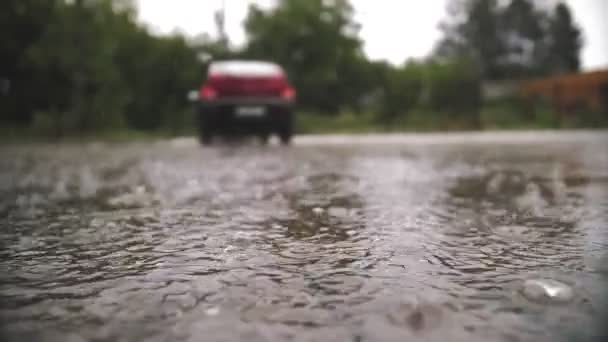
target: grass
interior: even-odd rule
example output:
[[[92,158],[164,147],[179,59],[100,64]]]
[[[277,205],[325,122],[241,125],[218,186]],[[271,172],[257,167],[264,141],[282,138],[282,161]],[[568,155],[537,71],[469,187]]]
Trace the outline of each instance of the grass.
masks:
[[[298,134],[328,134],[333,133],[337,134],[342,133],[361,133],[378,132],[382,131],[382,127],[375,121],[373,116],[366,113],[362,114],[346,113],[338,115],[324,115],[316,113],[306,112],[296,113],[296,129]]]
[[[362,113],[358,114],[350,113],[344,113],[337,115],[325,115],[307,112],[303,113],[298,113],[296,117],[296,125],[298,133],[305,134],[335,134],[346,133],[350,134],[365,133],[387,133],[391,132],[459,130],[471,128],[453,119],[447,120],[440,120],[432,113],[428,113],[420,111],[389,121],[381,121],[376,116],[371,113]]]
[[[0,142],[8,143],[39,142],[88,142],[101,141],[108,142],[151,141],[165,139],[173,137],[177,135],[194,135],[196,131],[193,124],[184,124],[187,128],[182,129],[176,134],[172,132],[170,128],[164,128],[152,131],[149,130],[145,131],[126,128],[124,124],[118,125],[116,128],[93,131],[81,132],[74,128],[64,128],[64,132],[58,136],[54,123],[51,120],[48,115],[35,115],[32,124],[26,127],[18,125],[0,125]]]
[[[522,130],[604,128],[608,128],[608,116],[586,112],[571,113],[560,116],[547,107],[537,109],[533,112],[525,111],[507,103],[495,103],[483,107],[480,113],[472,115],[431,111],[419,109],[410,112],[389,122],[383,122],[371,113],[363,113],[359,114],[347,113],[336,115],[325,115],[306,112],[298,113],[296,120],[298,133],[307,134],[348,133],[350,134],[365,133],[422,132],[481,130]]]
[[[345,113],[333,116],[310,113],[298,113],[296,122],[298,132],[304,134],[349,133],[349,134],[366,133],[422,132],[443,131],[459,131],[477,129],[476,125],[466,118],[439,114],[441,113],[419,110],[397,118],[390,121],[380,121],[377,117],[370,113],[355,114],[351,113]]]
[[[549,129],[608,128],[608,117],[605,115],[582,112],[559,116],[547,107],[539,108],[533,112],[522,110],[508,102],[487,104],[478,115],[466,115],[417,109],[390,121],[382,121],[372,112],[357,113],[348,112],[337,115],[326,115],[308,112],[300,112],[296,114],[296,134],[353,134],[407,132],[423,132],[480,130],[519,130]],[[166,129],[155,131],[141,131],[124,128],[85,133],[72,131],[57,140],[51,123],[44,120],[35,120],[30,127],[0,125],[0,141],[20,143],[25,142],[54,142],[58,141],[79,142],[102,141],[108,142],[149,141],[169,138],[176,135]],[[192,124],[184,124],[178,135],[196,135],[196,130]]]
[[[111,130],[106,130],[98,132],[88,132],[84,133],[78,132],[72,132],[66,133],[58,138],[55,133],[49,130],[42,130],[36,127],[23,127],[11,125],[0,127],[0,142],[5,143],[42,142],[89,142],[100,141],[116,143],[134,141],[151,141],[165,139],[171,137],[171,134],[164,132],[147,132],[123,128]]]

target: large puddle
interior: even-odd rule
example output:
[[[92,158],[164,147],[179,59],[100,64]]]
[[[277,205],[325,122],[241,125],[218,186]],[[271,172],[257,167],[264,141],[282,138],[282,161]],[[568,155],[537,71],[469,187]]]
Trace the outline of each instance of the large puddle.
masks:
[[[0,319],[4,340],[67,341],[521,341],[599,340],[608,290],[608,264],[604,257],[608,247],[608,138],[606,133],[530,133],[520,134],[445,135],[301,138],[294,147],[223,146],[201,149],[191,139],[142,144],[33,145],[0,147]]]

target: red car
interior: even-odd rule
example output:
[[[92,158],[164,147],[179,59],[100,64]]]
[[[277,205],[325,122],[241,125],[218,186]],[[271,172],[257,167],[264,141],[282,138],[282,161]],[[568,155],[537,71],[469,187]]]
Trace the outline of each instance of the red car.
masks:
[[[231,60],[213,62],[209,67],[206,81],[201,87],[199,93],[200,108],[199,119],[199,134],[200,142],[206,145],[211,143],[214,137],[218,136],[238,134],[253,134],[259,136],[265,144],[271,134],[277,134],[282,144],[289,144],[293,134],[293,111],[296,93],[294,88],[290,84],[283,69],[278,65],[270,62],[260,61]]]

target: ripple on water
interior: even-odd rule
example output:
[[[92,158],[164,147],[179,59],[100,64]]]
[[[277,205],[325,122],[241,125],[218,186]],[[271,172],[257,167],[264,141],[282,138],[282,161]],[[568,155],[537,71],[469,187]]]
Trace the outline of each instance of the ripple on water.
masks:
[[[563,146],[518,148],[478,145],[295,147],[291,149],[236,147],[202,149],[186,144],[160,143],[153,145],[104,145],[86,149],[87,158],[80,157],[83,149],[73,146],[35,149],[0,162],[1,251],[0,318],[16,334],[62,331],[58,339],[176,341],[205,340],[224,341],[345,341],[460,340],[464,341],[557,340],[566,328],[587,327],[593,320],[600,291],[600,254],[607,238],[602,229],[608,206],[603,166],[595,152],[569,143]]]

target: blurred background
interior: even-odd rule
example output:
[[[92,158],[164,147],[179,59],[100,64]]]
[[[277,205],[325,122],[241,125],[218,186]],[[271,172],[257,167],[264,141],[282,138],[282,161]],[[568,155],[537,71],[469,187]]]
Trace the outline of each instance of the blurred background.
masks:
[[[4,0],[0,6],[0,120],[3,139],[43,138],[50,139],[78,136],[121,138],[191,135],[194,131],[195,109],[185,94],[201,85],[209,61],[221,59],[269,59],[284,66],[298,91],[298,133],[355,133],[372,132],[501,129],[592,128],[608,126],[608,30],[604,16],[608,11],[608,2],[601,0],[556,1],[508,0],[437,0],[433,1],[293,0],[198,0],[165,1],[149,0]]]

